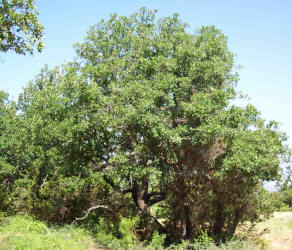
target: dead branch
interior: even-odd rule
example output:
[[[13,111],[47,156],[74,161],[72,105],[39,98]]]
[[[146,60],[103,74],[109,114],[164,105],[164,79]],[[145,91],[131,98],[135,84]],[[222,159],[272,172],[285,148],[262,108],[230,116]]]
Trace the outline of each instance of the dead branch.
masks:
[[[95,210],[99,208],[110,209],[106,206],[102,205],[97,205],[92,207],[88,209],[87,210],[85,216],[81,217],[82,218],[77,218],[72,222],[73,224],[77,222],[77,221],[84,220],[86,218],[87,218],[91,211]]]

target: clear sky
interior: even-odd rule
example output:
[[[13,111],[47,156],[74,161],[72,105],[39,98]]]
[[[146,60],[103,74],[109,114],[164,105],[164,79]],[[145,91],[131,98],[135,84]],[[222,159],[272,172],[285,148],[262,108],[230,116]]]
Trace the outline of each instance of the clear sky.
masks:
[[[249,102],[255,105],[261,112],[263,117],[269,120],[273,119],[280,122],[284,131],[292,138],[292,48],[292,1],[285,0],[173,0],[82,0],[36,0],[36,5],[39,12],[39,18],[45,29],[45,48],[42,53],[31,56],[21,56],[10,53],[0,54],[0,89],[7,91],[14,100],[29,80],[33,78],[46,63],[51,67],[73,59],[75,54],[72,44],[82,41],[90,25],[97,23],[100,19],[108,17],[110,13],[117,13],[121,15],[128,15],[144,6],[151,9],[157,9],[159,17],[170,15],[174,13],[179,13],[182,19],[190,25],[190,33],[194,31],[203,25],[214,25],[221,29],[228,37],[229,47],[237,55],[236,63],[243,66],[240,72],[240,81],[237,87],[251,98]],[[292,147],[292,139],[289,143]]]

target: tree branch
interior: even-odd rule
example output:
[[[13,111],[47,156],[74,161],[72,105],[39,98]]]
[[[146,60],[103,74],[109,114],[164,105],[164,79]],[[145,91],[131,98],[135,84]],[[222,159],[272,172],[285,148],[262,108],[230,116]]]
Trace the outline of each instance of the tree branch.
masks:
[[[166,195],[166,192],[151,192],[147,195],[150,197],[157,195]]]
[[[162,233],[167,233],[167,231],[165,227],[164,228],[163,224],[161,224],[157,218],[148,213],[149,215],[154,221],[158,226],[159,228],[159,232]]]
[[[84,216],[80,218],[74,218],[76,219],[72,222],[73,224],[77,222],[78,221],[83,220],[88,217],[88,216],[92,210],[95,210],[99,208],[110,209],[106,206],[102,205],[98,205],[94,206],[88,209],[86,212],[85,216]]]
[[[93,165],[96,171],[101,171],[108,167],[109,165],[108,164],[104,164],[100,165],[99,163],[94,160],[91,160],[91,162]]]
[[[127,193],[132,192],[132,188],[124,189],[122,189],[114,183],[111,179],[104,175],[103,178],[114,190],[122,194],[126,194]]]
[[[155,197],[151,199],[150,199],[149,203],[149,207],[157,203],[166,199],[166,195],[160,195]]]

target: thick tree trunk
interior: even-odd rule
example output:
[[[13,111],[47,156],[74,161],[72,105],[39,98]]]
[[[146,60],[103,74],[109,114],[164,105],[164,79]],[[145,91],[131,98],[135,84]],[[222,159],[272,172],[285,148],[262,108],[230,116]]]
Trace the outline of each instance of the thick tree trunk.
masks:
[[[188,206],[184,205],[182,208],[181,213],[181,222],[182,228],[181,227],[182,237],[185,240],[191,240],[192,232],[191,223],[190,212],[190,208]]]
[[[216,237],[216,238],[220,238],[220,237],[222,234],[223,226],[224,228],[225,218],[223,212],[223,205],[221,201],[217,201],[216,207],[216,211],[215,220],[213,227],[213,232]]]
[[[236,231],[236,229],[242,218],[244,214],[245,210],[247,206],[247,203],[243,204],[240,208],[236,209],[234,213],[234,217],[233,222],[231,222],[229,227],[228,230],[228,234],[229,236],[233,236]]]
[[[157,230],[162,234],[168,233],[167,232],[165,228],[155,217],[151,215],[150,210],[149,208],[154,204],[165,199],[165,194],[161,192],[155,193],[157,192],[150,193],[148,192],[149,184],[149,179],[147,175],[142,178],[142,182],[140,186],[136,180],[135,179],[132,183],[132,197],[136,205],[140,212],[140,215],[146,223],[149,226],[151,222],[154,222],[157,227]],[[143,232],[140,236],[141,236],[141,238],[145,240],[149,239],[150,234],[146,232]],[[151,231],[151,229],[148,230]]]
[[[143,211],[147,211],[149,203],[148,187],[149,183],[148,176],[144,176],[146,177],[143,177],[141,186],[139,186],[136,180],[133,180],[132,189],[132,197],[135,203],[139,210]]]
[[[191,216],[190,208],[189,207],[185,205],[184,207],[185,213],[185,224],[186,226],[185,235],[183,236],[185,240],[191,240],[192,234],[191,219],[190,215]]]
[[[192,234],[191,217],[191,213],[190,209],[185,203],[185,196],[183,195],[181,195],[178,200],[177,203],[177,216],[175,216],[177,219],[177,229],[179,230],[178,235],[179,235],[179,239],[178,240],[184,239],[185,240],[191,240]]]

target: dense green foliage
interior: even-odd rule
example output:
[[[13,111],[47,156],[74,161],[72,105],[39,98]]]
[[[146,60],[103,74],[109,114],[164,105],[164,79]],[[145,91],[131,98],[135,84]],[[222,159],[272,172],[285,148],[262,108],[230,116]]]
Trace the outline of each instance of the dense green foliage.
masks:
[[[284,145],[285,135],[279,132],[276,122],[264,122],[254,106],[239,107],[231,103],[237,95],[235,88],[238,77],[234,71],[233,54],[228,50],[226,37],[215,27],[202,27],[193,36],[186,31],[187,26],[176,16],[155,20],[155,12],[143,9],[129,17],[121,17],[114,15],[108,20],[91,27],[84,42],[76,45],[77,61],[52,69],[44,68],[36,78],[29,83],[20,96],[18,103],[9,102],[2,93],[0,151],[1,209],[9,213],[28,212],[43,220],[56,224],[61,224],[75,221],[88,229],[99,238],[109,239],[113,238],[124,239],[125,243],[149,241],[157,236],[158,241],[165,235],[165,244],[180,243],[184,240],[192,241],[204,232],[218,242],[231,238],[240,222],[247,221],[256,222],[262,215],[268,216],[273,210],[265,201],[266,195],[262,187],[263,181],[276,180],[279,176],[280,158],[286,154]]]
[[[34,48],[36,45],[39,52],[42,50],[43,46],[41,39],[43,35],[43,28],[39,22],[37,18],[37,12],[35,8],[33,0],[1,0],[0,3],[0,52],[7,52],[8,50],[12,50],[19,54],[33,53]]]

